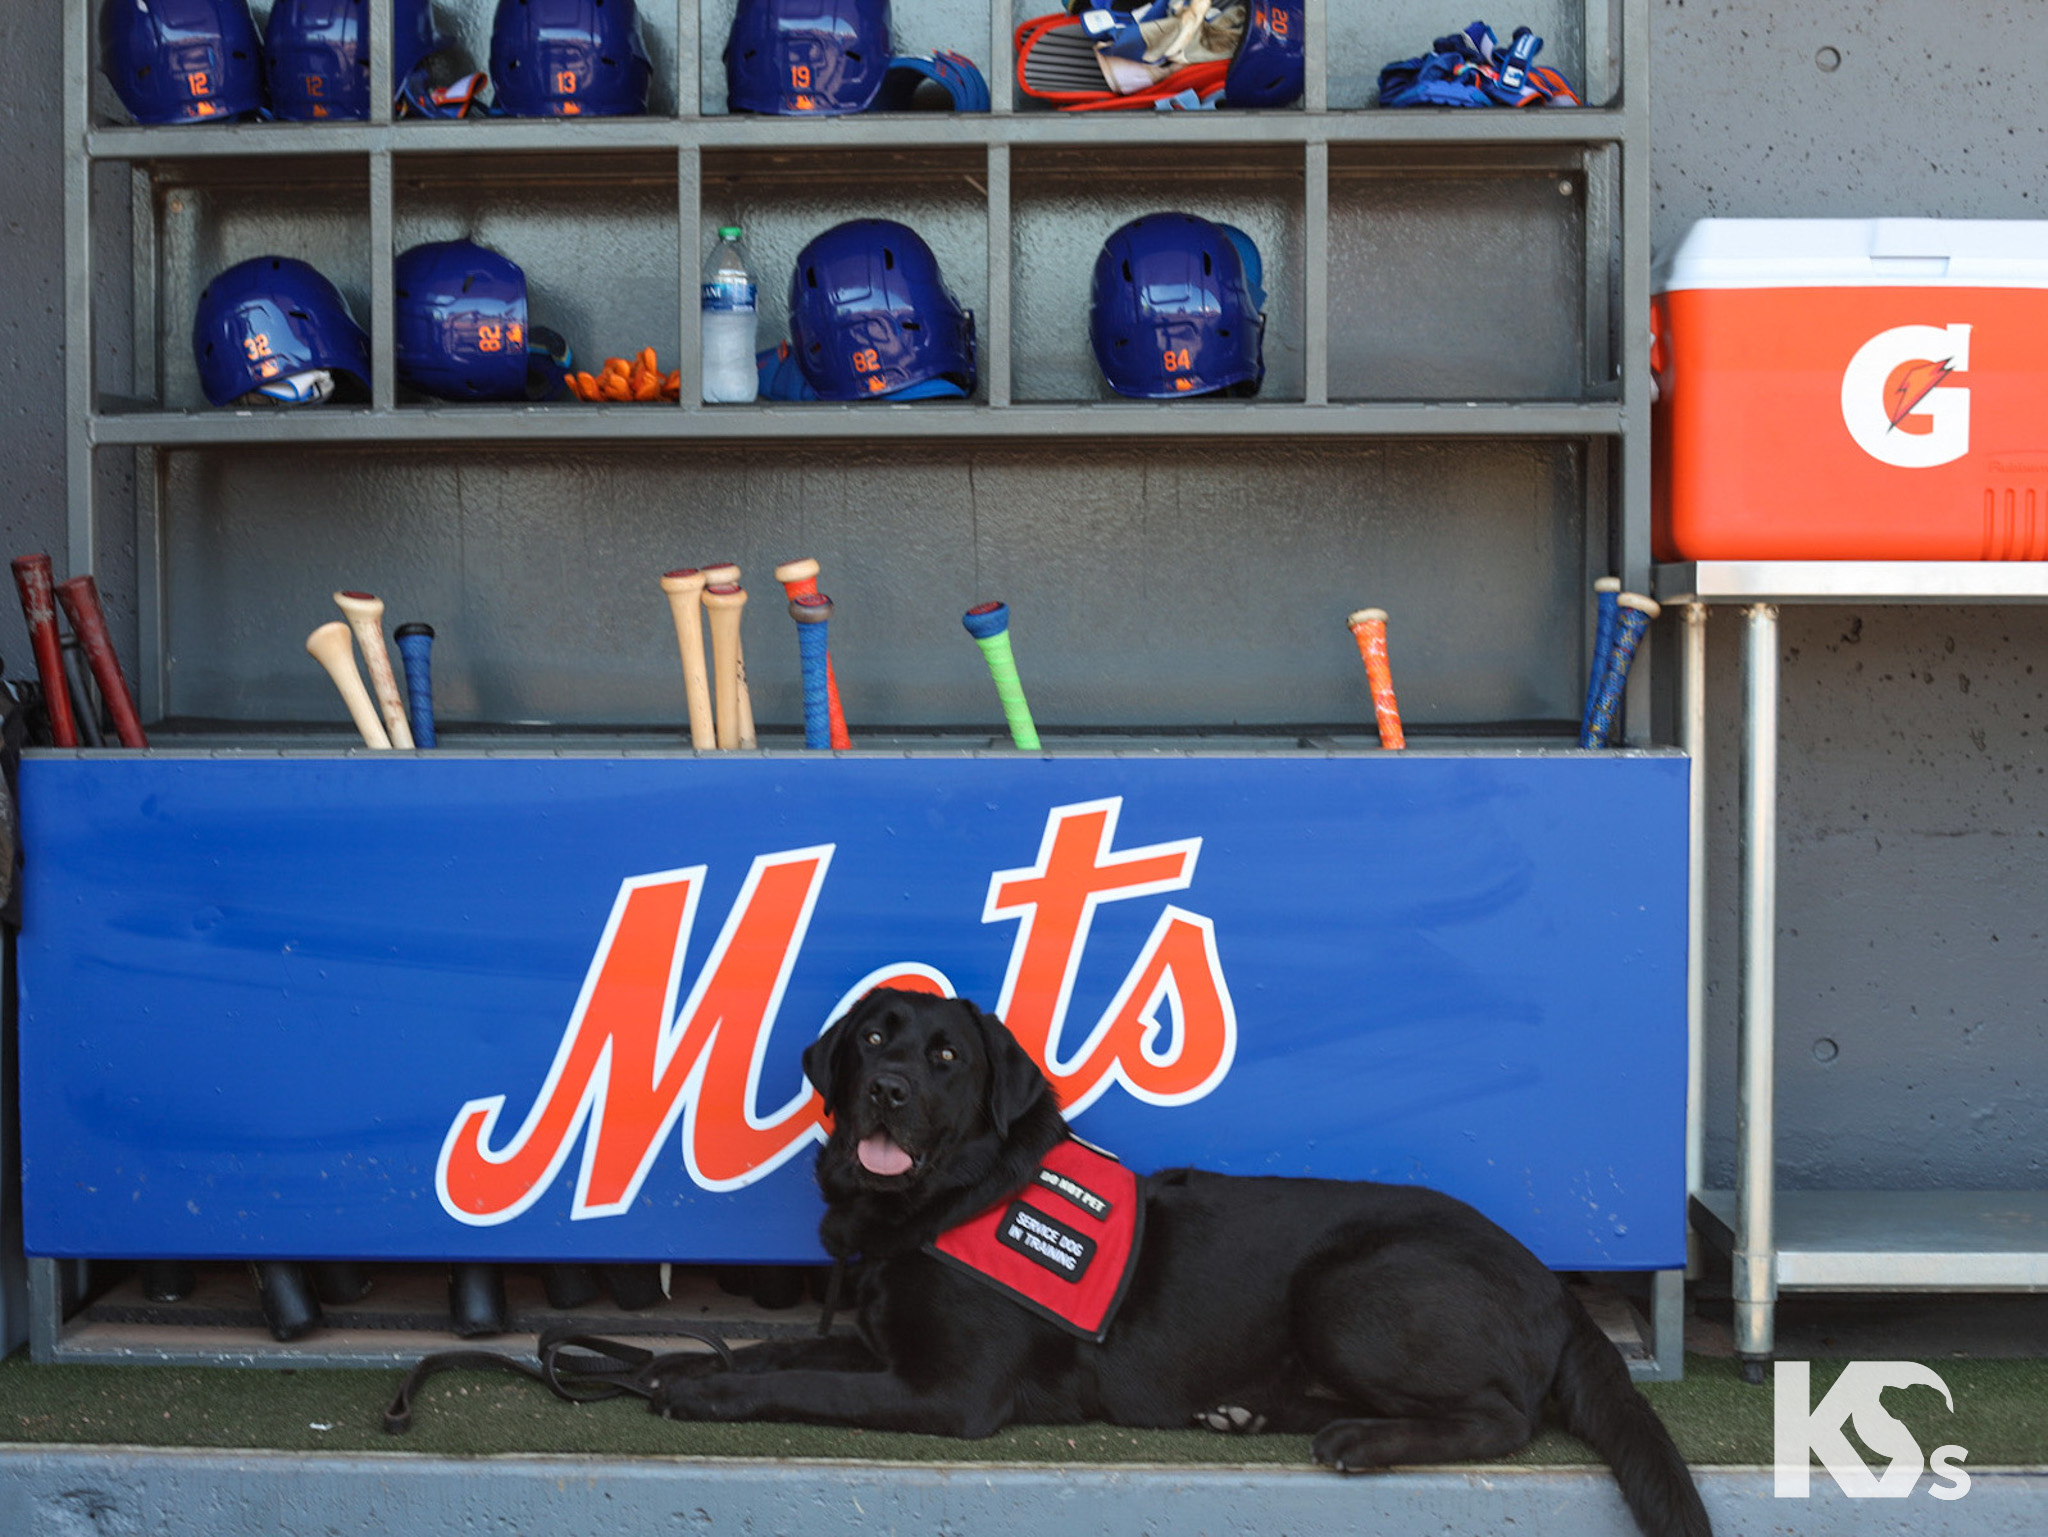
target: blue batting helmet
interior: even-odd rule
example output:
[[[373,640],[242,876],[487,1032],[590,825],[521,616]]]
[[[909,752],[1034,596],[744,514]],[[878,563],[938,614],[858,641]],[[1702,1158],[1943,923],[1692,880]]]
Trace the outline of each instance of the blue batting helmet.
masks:
[[[1186,212],[1148,214],[1117,229],[1107,240],[1093,270],[1089,338],[1108,385],[1120,395],[1158,400],[1213,393],[1254,394],[1263,378],[1262,274],[1256,248],[1242,232]]]
[[[260,42],[245,0],[102,0],[98,27],[102,70],[137,124],[152,126],[235,118],[257,108],[262,102]]]
[[[739,0],[724,55],[728,82],[728,106],[731,111],[784,115],[843,115],[864,111],[874,102],[892,58],[890,0]]]
[[[1302,96],[1305,74],[1303,0],[1251,0],[1244,35],[1226,71],[1222,103],[1228,108],[1265,108],[1290,106]]]
[[[489,68],[497,107],[511,116],[634,116],[646,112],[652,71],[634,0],[499,0],[493,31]]]
[[[201,291],[194,323],[193,344],[203,391],[211,404],[222,406],[254,391],[287,402],[308,398],[288,387],[294,376],[318,370],[346,374],[367,390],[371,376],[370,342],[337,287],[305,261],[273,255],[242,261],[219,274]]]
[[[366,120],[369,114],[368,0],[276,0],[265,24],[263,44],[264,73],[271,111],[280,119],[296,121],[333,119]],[[426,60],[445,46],[434,26],[430,0],[394,0],[392,84],[395,99],[424,82]]]
[[[555,333],[529,325],[526,278],[522,269],[502,254],[466,239],[417,245],[399,256],[394,266],[395,365],[401,382],[444,401],[544,398],[559,388],[568,359],[566,346]]]
[[[976,382],[974,319],[949,290],[929,245],[908,226],[891,220],[863,219],[839,224],[815,237],[798,255],[790,282],[789,315],[792,347],[802,373],[821,399],[838,401],[968,396]]]

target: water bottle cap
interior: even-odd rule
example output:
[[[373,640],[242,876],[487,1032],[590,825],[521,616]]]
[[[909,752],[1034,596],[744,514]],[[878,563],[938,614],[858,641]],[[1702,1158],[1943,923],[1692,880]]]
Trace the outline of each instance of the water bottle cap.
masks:
[[[720,238],[726,240],[736,240],[742,237],[742,229],[738,226],[722,226],[719,230]]]

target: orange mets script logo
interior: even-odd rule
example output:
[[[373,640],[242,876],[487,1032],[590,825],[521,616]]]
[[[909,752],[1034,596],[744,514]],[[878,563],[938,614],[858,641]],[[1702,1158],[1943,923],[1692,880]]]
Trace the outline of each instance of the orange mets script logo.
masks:
[[[768,1175],[827,1132],[821,1099],[808,1086],[766,1115],[756,1109],[767,1042],[834,853],[830,844],[757,856],[704,964],[682,1002],[684,961],[707,868],[699,866],[624,879],[552,1064],[517,1130],[501,1129],[506,1093],[472,1099],[454,1116],[438,1159],[437,1192],[447,1214],[470,1226],[500,1225],[527,1210],[552,1186],[579,1140],[583,1148],[571,1216],[587,1219],[626,1213],[680,1117],[682,1161],[697,1185],[716,1192],[740,1189]],[[1076,1045],[1066,1044],[1070,999],[1099,904],[1185,890],[1192,882],[1201,838],[1115,849],[1120,797],[1051,809],[1034,865],[991,874],[982,921],[1017,924],[996,1011],[1051,1079],[1065,1112],[1077,1115],[1116,1083],[1150,1105],[1180,1105],[1208,1095],[1228,1073],[1235,1053],[1236,1018],[1209,918],[1166,903],[1102,1015]],[[952,985],[938,969],[910,960],[876,968],[848,989],[819,1031],[872,987],[891,984],[952,995]]]

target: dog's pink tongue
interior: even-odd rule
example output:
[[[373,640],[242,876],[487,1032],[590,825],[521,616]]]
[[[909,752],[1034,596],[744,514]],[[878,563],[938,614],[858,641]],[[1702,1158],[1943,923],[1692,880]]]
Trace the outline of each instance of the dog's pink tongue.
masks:
[[[908,1171],[913,1163],[912,1158],[885,1133],[878,1132],[860,1141],[857,1151],[860,1162],[867,1171],[883,1177],[899,1175]]]

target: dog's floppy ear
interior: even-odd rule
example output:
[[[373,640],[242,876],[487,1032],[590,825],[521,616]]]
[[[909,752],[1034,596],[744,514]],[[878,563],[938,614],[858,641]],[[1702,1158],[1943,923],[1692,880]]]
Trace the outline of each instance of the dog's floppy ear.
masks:
[[[805,1076],[822,1095],[826,1111],[837,1117],[839,1088],[860,1018],[868,1011],[869,1001],[864,999],[856,1004],[803,1052],[801,1060]]]
[[[1041,1098],[1051,1093],[1051,1086],[1039,1067],[999,1018],[975,1007],[989,1065],[987,1112],[999,1138]]]

